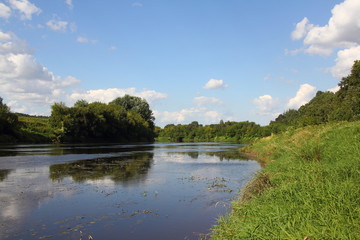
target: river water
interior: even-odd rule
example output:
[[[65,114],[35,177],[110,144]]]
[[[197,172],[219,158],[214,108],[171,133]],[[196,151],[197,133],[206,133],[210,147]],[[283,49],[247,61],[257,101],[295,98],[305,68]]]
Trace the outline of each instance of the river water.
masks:
[[[241,145],[233,144],[203,143],[179,143],[163,144],[155,143],[153,144],[87,144],[65,145],[16,145],[0,146],[0,239],[62,239],[89,239],[89,235],[95,240],[142,239],[173,239],[196,239],[206,236],[216,219],[229,211],[231,199],[235,198],[240,190],[254,175],[261,168],[256,161],[244,159],[238,150]]]

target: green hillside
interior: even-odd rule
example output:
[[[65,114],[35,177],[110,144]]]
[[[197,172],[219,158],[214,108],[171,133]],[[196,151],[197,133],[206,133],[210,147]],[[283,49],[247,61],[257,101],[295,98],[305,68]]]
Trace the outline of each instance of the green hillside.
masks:
[[[230,215],[219,219],[218,225],[213,228],[212,239],[359,239],[360,229],[360,121],[354,122],[341,122],[289,130],[281,134],[265,138],[243,149],[246,153],[262,161],[265,167],[241,194],[239,200],[235,201]]]

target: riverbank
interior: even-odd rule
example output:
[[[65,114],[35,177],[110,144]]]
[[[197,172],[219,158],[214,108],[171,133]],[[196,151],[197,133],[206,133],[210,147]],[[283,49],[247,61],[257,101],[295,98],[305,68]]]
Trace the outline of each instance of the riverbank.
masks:
[[[217,225],[212,229],[212,239],[358,239],[360,231],[360,121],[336,123],[290,130],[285,133],[265,138],[243,149],[247,154],[251,154],[261,161],[265,167],[254,180],[250,182],[240,195],[238,200],[234,201],[231,213],[227,216],[220,218]]]

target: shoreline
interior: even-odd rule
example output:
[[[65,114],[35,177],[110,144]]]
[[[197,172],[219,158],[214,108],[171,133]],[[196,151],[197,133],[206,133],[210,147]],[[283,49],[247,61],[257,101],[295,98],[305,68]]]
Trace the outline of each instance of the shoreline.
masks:
[[[239,193],[239,197],[232,203],[232,209],[229,215],[218,218],[218,224],[213,227],[211,239],[356,239],[360,231],[359,209],[360,201],[360,190],[358,183],[360,176],[360,162],[358,158],[360,154],[360,121],[310,126],[299,129],[293,129],[281,134],[262,139],[249,146],[244,147],[243,151],[248,156],[260,162],[264,167]]]

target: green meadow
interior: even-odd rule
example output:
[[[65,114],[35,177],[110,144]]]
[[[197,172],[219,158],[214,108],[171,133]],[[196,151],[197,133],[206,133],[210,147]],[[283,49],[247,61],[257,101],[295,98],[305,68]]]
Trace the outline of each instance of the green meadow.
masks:
[[[354,122],[342,122],[308,127],[297,129],[291,129],[281,134],[264,138],[243,149],[245,153],[259,160],[264,166],[263,170],[253,179],[241,193],[238,200],[233,201],[231,213],[219,219],[218,224],[212,230],[212,239],[330,239],[359,239],[360,233],[360,121]]]

